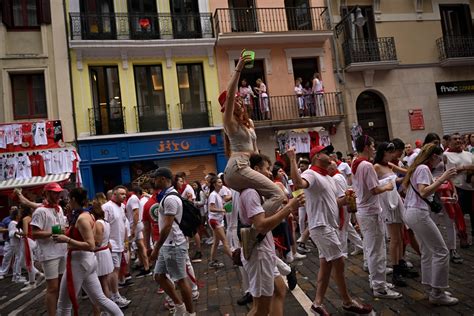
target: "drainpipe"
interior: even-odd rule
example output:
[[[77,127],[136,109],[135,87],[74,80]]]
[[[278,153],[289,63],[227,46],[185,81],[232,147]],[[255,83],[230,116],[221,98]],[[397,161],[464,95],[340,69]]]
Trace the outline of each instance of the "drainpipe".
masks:
[[[339,57],[338,51],[337,49],[335,36],[333,34],[332,39],[332,52],[335,60],[336,76],[339,84],[345,85],[345,81],[343,75],[340,70]],[[333,26],[333,20],[332,13],[331,0],[326,0],[326,5],[328,9],[330,25]]]
[[[63,11],[65,27],[66,38],[67,50],[67,58],[69,75],[70,79],[69,86],[70,86],[71,100],[73,121],[74,131],[74,137],[76,148],[78,149],[77,143],[77,139],[78,131],[77,133],[76,115],[76,111],[74,101],[74,97],[72,79],[71,55],[70,52],[69,45],[68,26],[67,19],[66,0],[62,0],[63,6]]]

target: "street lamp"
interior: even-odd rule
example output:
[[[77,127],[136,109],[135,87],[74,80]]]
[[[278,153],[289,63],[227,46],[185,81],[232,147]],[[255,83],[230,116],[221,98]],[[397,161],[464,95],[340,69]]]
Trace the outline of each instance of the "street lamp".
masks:
[[[336,35],[338,37],[342,31],[343,29],[344,22],[351,16],[351,14],[355,12],[356,16],[354,22],[353,22],[356,26],[360,27],[364,26],[367,21],[367,18],[363,16],[361,8],[357,5],[351,9],[340,21],[335,27]]]

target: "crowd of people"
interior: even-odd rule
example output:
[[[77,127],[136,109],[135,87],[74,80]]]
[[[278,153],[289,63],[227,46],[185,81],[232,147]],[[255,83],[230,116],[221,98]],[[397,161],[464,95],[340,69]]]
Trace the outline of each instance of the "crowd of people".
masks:
[[[313,147],[308,157],[297,157],[294,147],[286,149],[287,165],[275,162],[258,151],[256,135],[242,95],[236,93],[239,74],[249,57],[242,56],[225,92],[221,96],[226,150],[229,160],[223,174],[209,173],[201,181],[187,182],[186,174],[161,167],[151,172],[148,181],[140,185],[120,185],[105,193],[97,193],[91,201],[85,188],[74,188],[64,195],[64,189],[57,183],[46,184],[41,201],[32,202],[17,189],[18,204],[2,222],[5,243],[0,278],[4,278],[12,268],[12,282],[26,284],[20,291],[30,291],[45,279],[47,292],[45,303],[49,315],[78,315],[79,305],[78,298],[82,289],[94,306],[94,314],[121,315],[131,301],[120,294],[119,288],[130,284],[132,267],[139,267],[135,278],[153,277],[159,287],[158,294],[165,294],[165,306],[176,315],[196,315],[194,301],[199,300],[199,286],[193,265],[203,262],[204,244],[210,245],[208,269],[223,269],[229,261],[240,268],[242,296],[236,303],[242,305],[253,303],[248,315],[283,315],[287,286],[292,291],[297,282],[294,260],[305,260],[313,245],[319,253],[319,268],[316,281],[316,294],[310,311],[315,315],[329,315],[324,305],[325,295],[332,277],[337,286],[344,311],[368,315],[374,308],[351,294],[345,275],[347,255],[363,255],[363,269],[368,272],[368,283],[374,298],[397,299],[403,297],[398,288],[407,286],[406,278],[416,278],[420,275],[406,257],[408,244],[421,258],[421,283],[426,286],[429,302],[434,305],[453,305],[459,302],[453,293],[448,292],[449,263],[461,264],[463,260],[456,250],[458,237],[461,247],[469,247],[474,230],[473,200],[474,134],[467,141],[457,133],[443,137],[430,133],[413,147],[397,138],[376,144],[368,134],[354,140],[356,151],[353,158],[345,158],[330,145]],[[190,230],[188,226],[191,210],[198,210],[200,221]],[[466,230],[465,215],[470,215],[471,237]],[[230,260],[218,261],[217,254],[221,250]],[[440,231],[439,225],[446,226],[446,241]],[[27,271],[28,279],[22,276],[22,270]],[[391,283],[386,279],[391,272]]]

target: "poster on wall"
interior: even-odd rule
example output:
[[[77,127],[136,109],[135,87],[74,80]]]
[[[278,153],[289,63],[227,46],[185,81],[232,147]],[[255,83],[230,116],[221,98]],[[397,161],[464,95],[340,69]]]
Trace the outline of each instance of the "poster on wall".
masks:
[[[423,113],[422,109],[413,109],[408,111],[411,130],[425,130]]]

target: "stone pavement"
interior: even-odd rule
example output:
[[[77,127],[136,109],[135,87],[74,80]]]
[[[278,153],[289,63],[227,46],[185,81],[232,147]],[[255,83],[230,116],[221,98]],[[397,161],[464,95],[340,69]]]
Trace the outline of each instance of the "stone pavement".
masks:
[[[378,315],[474,315],[474,246],[469,249],[462,249],[458,250],[464,259],[464,264],[450,264],[450,291],[460,300],[460,304],[450,307],[435,307],[430,305],[423,287],[420,283],[420,278],[408,280],[408,287],[398,289],[403,293],[404,297],[398,300],[389,300],[373,299],[368,284],[368,274],[362,270],[362,255],[347,258],[346,267],[346,275],[351,293],[366,302],[373,304]],[[218,270],[207,267],[207,259],[200,263],[193,264],[201,284],[200,297],[196,305],[198,315],[245,315],[250,308],[238,306],[236,302],[241,295],[239,270],[232,266],[230,259],[223,258],[222,251],[218,250],[220,258],[225,263],[226,267]],[[0,315],[46,315],[44,300],[44,284],[38,288],[28,293],[19,292],[21,285],[13,284],[9,278],[0,281]],[[131,306],[124,310],[125,315],[169,315],[168,311],[164,309],[163,303],[164,295],[156,294],[158,287],[151,277],[133,279],[134,284],[121,290],[122,295],[132,300]],[[306,259],[297,263],[296,267],[298,271],[298,284],[307,297],[303,304],[308,308],[308,303],[314,299],[315,293],[315,282],[319,264],[317,256],[317,249],[313,250]],[[332,281],[327,292],[325,305],[332,314],[344,315],[335,285]],[[289,291],[285,303],[285,315],[306,315],[305,309]],[[91,308],[89,300],[80,300],[80,315],[91,315]],[[408,258],[419,272],[420,261],[418,256],[410,252]],[[204,246],[204,257],[208,256],[209,246]]]

